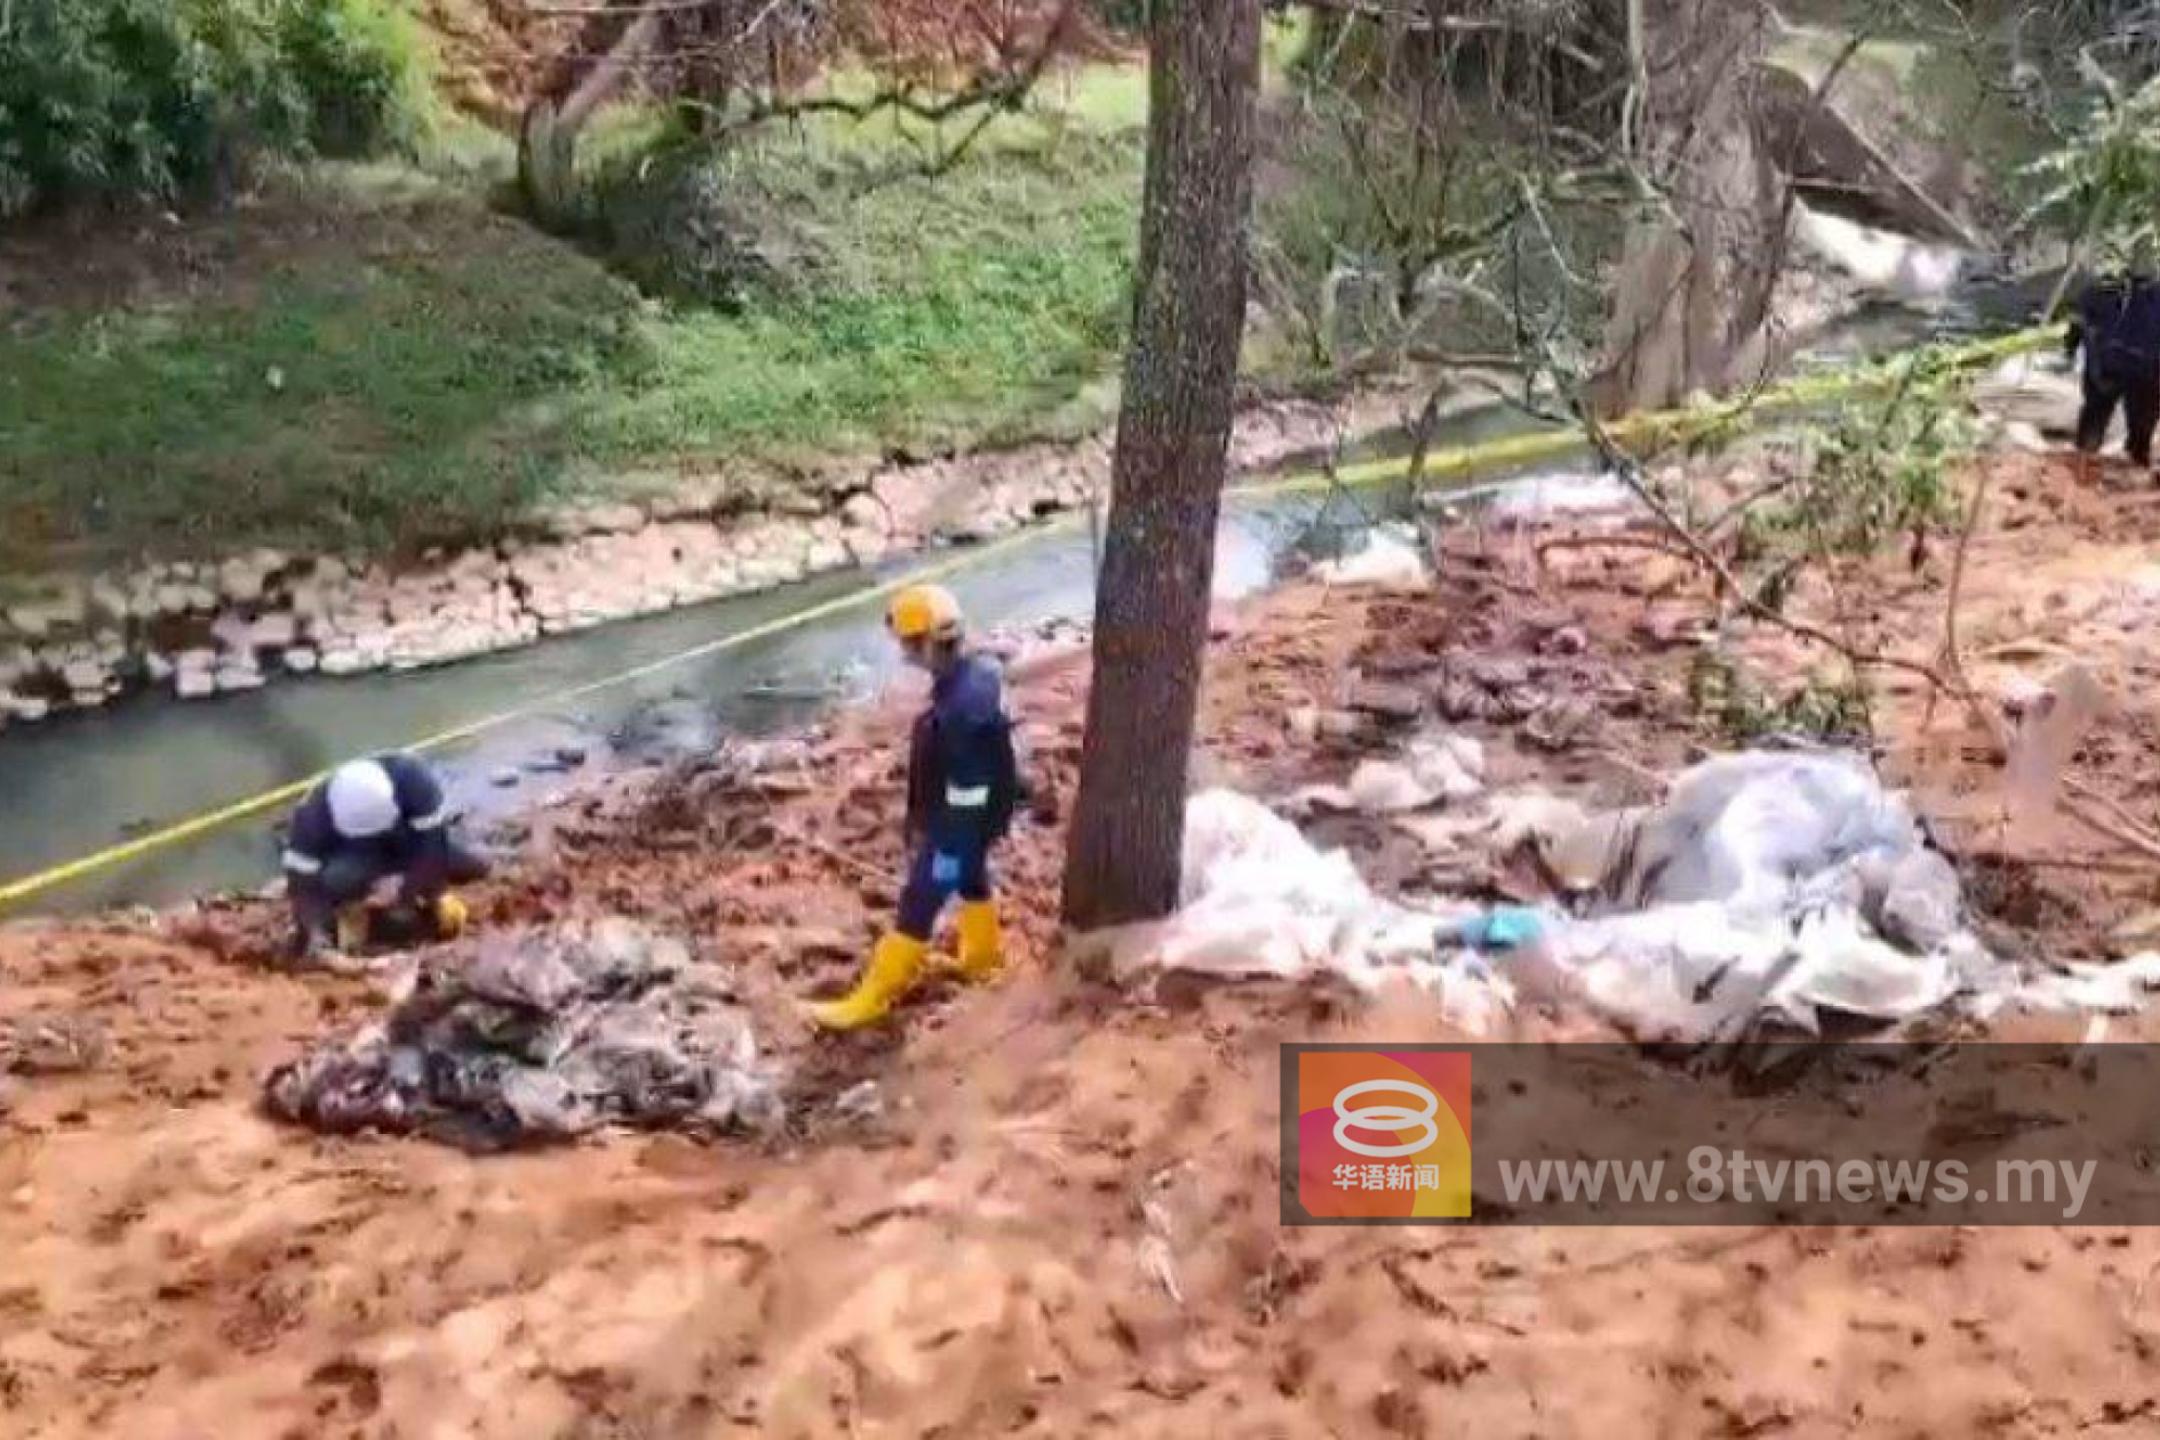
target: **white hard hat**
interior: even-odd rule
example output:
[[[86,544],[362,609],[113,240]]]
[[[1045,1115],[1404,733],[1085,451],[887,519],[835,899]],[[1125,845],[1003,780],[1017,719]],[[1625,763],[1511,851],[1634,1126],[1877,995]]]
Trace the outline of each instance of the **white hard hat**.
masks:
[[[399,824],[400,812],[392,779],[382,765],[372,760],[359,760],[342,765],[332,775],[328,783],[327,801],[333,823],[340,834],[351,839],[367,839],[387,833]]]

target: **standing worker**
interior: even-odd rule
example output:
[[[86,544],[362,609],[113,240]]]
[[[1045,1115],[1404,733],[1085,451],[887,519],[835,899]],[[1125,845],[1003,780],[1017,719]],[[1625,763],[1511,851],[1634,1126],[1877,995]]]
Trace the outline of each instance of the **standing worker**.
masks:
[[[1004,710],[999,672],[989,661],[964,651],[962,615],[955,597],[938,585],[914,585],[893,597],[886,623],[908,661],[932,676],[930,706],[915,720],[911,737],[905,835],[910,861],[895,928],[880,939],[859,981],[847,995],[812,1007],[816,1023],[835,1030],[855,1029],[882,1020],[919,976],[938,915],[952,896],[960,897],[958,967],[963,979],[981,983],[997,976],[1003,965],[1001,930],[987,866],[989,848],[1007,833],[1020,793],[1010,720]]]
[[[2093,281],[2081,295],[2067,334],[2066,351],[2073,358],[2081,346],[2085,352],[2082,377],[2083,401],[2077,425],[2077,446],[2082,453],[2098,453],[2118,404],[2125,410],[2128,455],[2141,466],[2149,466],[2155,427],[2160,424],[2160,285],[2147,273],[2133,272]]]
[[[310,792],[292,815],[283,860],[296,927],[295,952],[305,959],[333,946],[346,951],[359,947],[367,937],[366,901],[377,883],[393,877],[401,880],[400,901],[430,917],[440,938],[453,938],[464,929],[467,908],[449,886],[483,878],[488,866],[451,836],[443,786],[428,766],[410,754],[398,753],[344,763]]]

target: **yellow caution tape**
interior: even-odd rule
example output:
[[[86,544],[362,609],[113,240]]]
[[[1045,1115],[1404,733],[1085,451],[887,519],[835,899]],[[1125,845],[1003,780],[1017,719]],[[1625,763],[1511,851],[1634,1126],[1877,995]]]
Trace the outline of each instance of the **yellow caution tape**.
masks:
[[[624,685],[687,662],[736,649],[888,597],[907,586],[939,578],[1040,539],[1044,534],[1073,525],[1081,516],[1070,514],[914,569],[866,589],[846,593],[731,634],[421,738],[400,748],[416,752],[436,749],[551,710],[582,697]],[[1675,443],[1722,426],[1764,418],[1897,383],[1900,373],[1896,361],[1833,374],[1806,377],[1745,396],[1688,409],[1642,413],[1612,422],[1606,432],[1617,442]],[[179,844],[304,797],[328,772],[319,772],[0,886],[0,910],[60,886]],[[1502,437],[1473,445],[1432,451],[1425,457],[1423,475],[1438,478],[1546,462],[1580,452],[1586,442],[1578,430],[1560,429]],[[1230,494],[1251,497],[1366,485],[1408,474],[1408,457],[1396,457],[1231,487]],[[2048,326],[1944,351],[1946,364],[1968,368],[2040,349],[2062,337],[2060,326]]]

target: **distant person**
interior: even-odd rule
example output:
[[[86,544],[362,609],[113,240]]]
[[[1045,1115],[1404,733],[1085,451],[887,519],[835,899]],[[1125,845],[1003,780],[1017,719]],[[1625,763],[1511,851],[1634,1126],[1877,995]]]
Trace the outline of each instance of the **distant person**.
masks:
[[[400,900],[433,920],[437,935],[450,939],[463,931],[467,908],[449,887],[483,878],[488,866],[451,835],[444,790],[431,768],[410,754],[396,753],[344,763],[308,794],[292,815],[283,860],[295,923],[294,949],[302,959],[333,949],[355,949],[367,939],[365,903],[376,885],[392,877],[401,881]]]
[[[994,978],[1004,965],[1001,929],[988,866],[989,851],[1006,834],[1020,799],[1018,768],[999,672],[991,662],[966,651],[959,604],[948,591],[936,585],[913,585],[893,597],[886,623],[908,662],[931,675],[931,698],[912,729],[904,836],[910,859],[894,927],[880,939],[856,986],[845,996],[813,1006],[813,1019],[827,1029],[852,1029],[881,1021],[920,975],[937,918],[950,900],[959,897],[957,964],[962,978],[976,983]]]
[[[2066,352],[2072,359],[2083,348],[2083,400],[2077,426],[2077,448],[2090,455],[2100,450],[2118,404],[2124,409],[2127,429],[2126,453],[2141,466],[2151,466],[2154,431],[2160,423],[2160,283],[2147,273],[2137,272],[2095,280],[2082,292],[2067,335]]]

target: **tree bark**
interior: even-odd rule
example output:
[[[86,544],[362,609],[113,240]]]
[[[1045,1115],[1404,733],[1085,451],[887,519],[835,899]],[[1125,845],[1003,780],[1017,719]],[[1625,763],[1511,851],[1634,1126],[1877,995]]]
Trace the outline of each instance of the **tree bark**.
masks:
[[[558,219],[570,210],[575,188],[575,158],[578,135],[597,107],[625,86],[639,60],[657,45],[664,33],[666,17],[660,10],[631,11],[627,9],[594,17],[538,95],[528,106],[520,126],[519,181],[530,209],[542,220]]]
[[[1760,378],[1770,300],[1777,277],[1765,260],[1780,253],[1786,189],[1754,133],[1749,96],[1754,62],[1768,42],[1768,11],[1756,0],[1631,0],[1629,11],[1634,85],[1621,131],[1628,161],[1662,199],[1632,226],[1613,284],[1604,360],[1590,387],[1595,408],[1607,415],[1679,405],[1699,389],[1715,394]]]
[[[1091,686],[1078,794],[1071,823],[1063,897],[1065,923],[1081,930],[1168,914],[1177,904],[1188,765],[1207,635],[1216,532],[1246,302],[1246,247],[1259,67],[1260,0],[1153,0],[1150,22],[1150,115],[1135,299],[1113,466],[1113,491],[1096,603]]]

